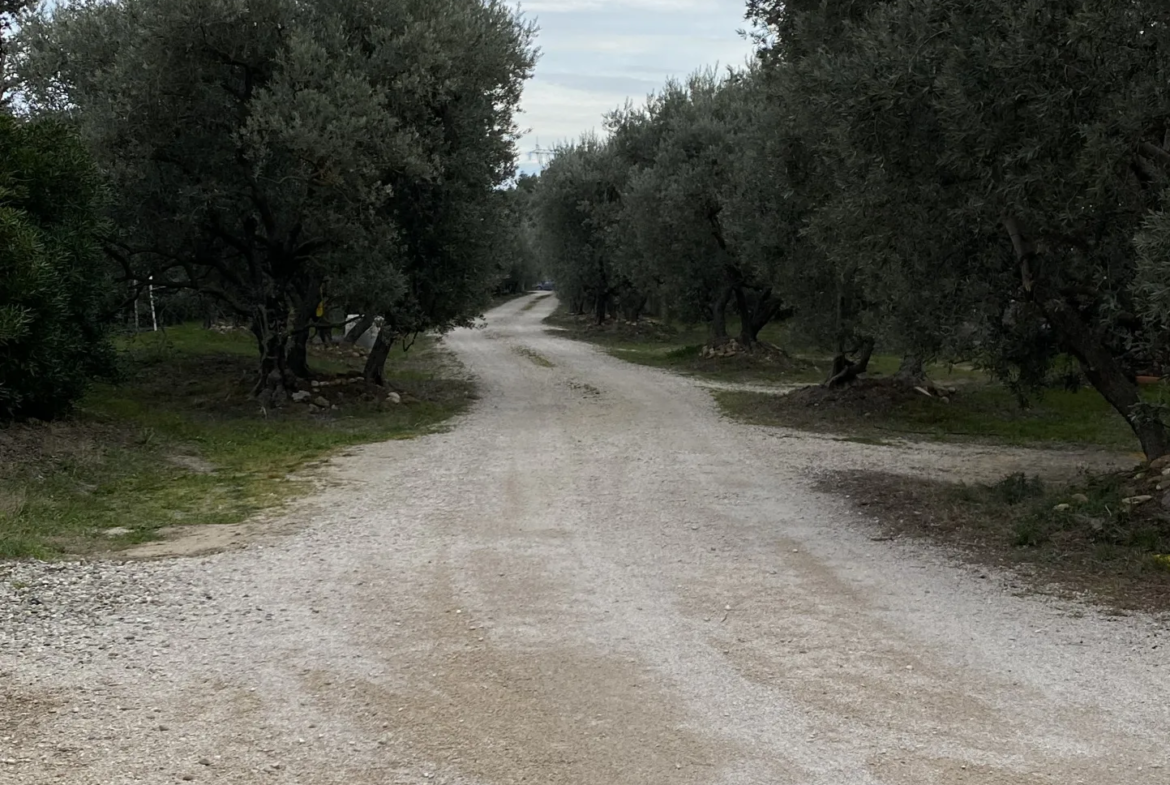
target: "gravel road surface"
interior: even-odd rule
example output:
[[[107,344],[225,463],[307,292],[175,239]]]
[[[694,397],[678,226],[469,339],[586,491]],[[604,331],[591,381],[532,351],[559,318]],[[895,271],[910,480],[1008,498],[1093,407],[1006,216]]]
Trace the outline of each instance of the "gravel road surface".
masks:
[[[873,468],[982,480],[1017,468],[1068,470],[1092,456],[949,446],[870,446],[737,425],[720,418],[707,392],[690,380],[619,361],[540,327],[555,301],[550,296],[525,311],[526,298],[490,313],[488,328],[456,333],[446,341],[481,383],[482,400],[446,434],[361,448],[335,461],[327,488],[289,513],[299,527],[214,556],[144,562],[0,566],[0,784],[218,783],[533,785],[799,785],[1084,783],[1094,785],[1170,784],[1170,633],[1154,618],[1108,616],[1087,607],[1014,593],[1011,576],[980,576],[927,549],[874,539],[874,530],[840,500],[810,489],[816,469]]]

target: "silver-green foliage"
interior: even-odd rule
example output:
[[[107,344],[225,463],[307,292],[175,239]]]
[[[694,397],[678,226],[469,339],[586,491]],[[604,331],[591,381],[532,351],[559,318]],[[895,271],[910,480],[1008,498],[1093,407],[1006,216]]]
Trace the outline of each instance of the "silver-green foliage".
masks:
[[[204,291],[253,321],[263,352],[262,379],[283,374],[290,335],[305,326],[297,314],[310,312],[322,285],[352,308],[383,314],[403,334],[465,322],[480,309],[497,274],[498,219],[506,213],[497,188],[512,175],[516,129],[512,117],[533,62],[532,27],[498,0],[316,0],[306,3],[293,0],[79,0],[25,21],[22,32],[24,93],[31,111],[66,114],[75,121],[111,185],[114,233],[106,247],[126,278]]]

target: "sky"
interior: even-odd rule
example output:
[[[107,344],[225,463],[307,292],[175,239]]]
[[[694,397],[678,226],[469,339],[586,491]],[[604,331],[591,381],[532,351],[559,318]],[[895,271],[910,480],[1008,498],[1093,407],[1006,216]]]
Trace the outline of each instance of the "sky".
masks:
[[[671,76],[682,78],[704,65],[741,66],[751,53],[751,45],[737,32],[744,28],[745,0],[530,0],[520,3],[521,11],[540,26],[536,44],[542,52],[533,77],[526,85],[518,123],[525,132],[519,143],[521,172],[539,172],[540,164],[536,151],[579,138],[581,134],[592,130],[602,133],[603,114],[623,105],[629,99],[639,105]]]

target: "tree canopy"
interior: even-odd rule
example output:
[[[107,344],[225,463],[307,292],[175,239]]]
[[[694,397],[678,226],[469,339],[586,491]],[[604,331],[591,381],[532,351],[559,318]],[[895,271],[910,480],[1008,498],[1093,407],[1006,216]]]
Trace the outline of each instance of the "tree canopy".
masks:
[[[837,354],[829,384],[847,384],[863,372],[874,346],[903,354],[905,375],[919,384],[926,359],[976,359],[1023,395],[1045,383],[1054,359],[1072,357],[1087,380],[1129,421],[1151,458],[1170,451],[1163,410],[1140,396],[1136,378],[1165,373],[1170,335],[1170,231],[1166,188],[1170,174],[1170,96],[1164,88],[1170,65],[1170,8],[1155,2],[892,0],[750,0],[746,9],[759,50],[755,64],[720,75],[700,72],[684,83],[668,83],[642,107],[626,107],[610,115],[606,136],[561,148],[539,180],[533,213],[544,253],[570,287],[574,306],[593,308],[598,319],[622,311],[611,299],[661,302],[661,311],[690,322],[707,322],[712,342],[725,341],[724,312],[730,303],[740,323],[739,343],[750,350],[761,327],[778,318],[791,318],[789,333]]]
[[[398,338],[467,323],[479,313],[499,276],[499,257],[511,243],[506,201],[499,189],[514,173],[515,108],[534,63],[533,27],[498,0],[315,0],[212,0],[120,0],[63,4],[23,20],[20,36],[20,81],[31,114],[67,117],[77,128],[105,178],[112,201],[104,248],[122,280],[201,292],[251,324],[262,356],[256,391],[279,400],[294,377],[311,375],[303,349],[323,295],[353,311],[382,315],[386,323],[366,375],[380,382],[387,349]]]

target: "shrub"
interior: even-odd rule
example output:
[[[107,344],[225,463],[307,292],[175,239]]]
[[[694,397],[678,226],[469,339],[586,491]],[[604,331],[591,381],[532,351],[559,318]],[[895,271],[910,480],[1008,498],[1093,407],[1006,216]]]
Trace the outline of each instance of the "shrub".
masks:
[[[54,121],[23,121],[0,113],[0,419],[51,418],[68,409],[83,394],[91,378],[112,368],[114,355],[106,339],[101,313],[108,290],[98,234],[98,176],[77,139],[65,125]]]

